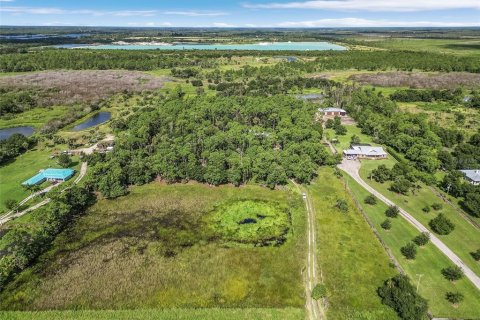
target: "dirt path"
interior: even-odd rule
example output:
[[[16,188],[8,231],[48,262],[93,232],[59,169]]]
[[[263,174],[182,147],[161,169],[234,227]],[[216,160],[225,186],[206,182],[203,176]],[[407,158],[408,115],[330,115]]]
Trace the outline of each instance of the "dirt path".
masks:
[[[433,234],[410,214],[403,209],[399,207],[400,215],[404,218],[418,230],[421,232],[426,232],[430,234],[430,241],[454,263],[463,270],[466,277],[480,290],[480,278],[450,249],[437,237]],[[364,188],[387,205],[391,206],[395,204],[383,195],[369,185],[360,177],[359,170],[361,165],[360,161],[344,159],[338,167],[349,175]]]
[[[306,305],[305,305],[307,312],[307,317],[309,320],[320,319],[326,319],[325,311],[323,309],[319,301],[315,300],[311,296],[312,291],[316,284],[319,283],[318,271],[316,253],[316,239],[315,216],[315,212],[311,198],[307,191],[292,180],[293,183],[300,192],[305,195],[304,198],[307,214],[307,264],[304,284],[305,284]]]
[[[1,217],[0,218],[0,225],[4,224],[12,219],[20,217],[27,213],[36,209],[50,202],[51,200],[49,197],[40,202],[22,211],[18,212],[11,211]],[[82,180],[86,173],[88,167],[87,162],[83,162],[80,169],[79,176],[74,180],[74,184],[78,184]],[[29,200],[35,196],[49,191],[55,187],[60,185],[62,183],[58,183],[58,184],[50,186],[28,197],[20,202],[20,205],[25,203]]]

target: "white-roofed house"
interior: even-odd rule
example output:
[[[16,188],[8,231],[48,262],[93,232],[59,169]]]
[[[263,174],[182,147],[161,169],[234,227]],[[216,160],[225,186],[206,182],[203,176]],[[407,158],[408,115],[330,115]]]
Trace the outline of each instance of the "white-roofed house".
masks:
[[[347,115],[347,112],[343,109],[331,107],[327,108],[322,108],[318,109],[319,112],[326,116],[338,116],[342,117]]]
[[[387,158],[388,154],[384,150],[382,147],[377,147],[365,145],[352,145],[350,149],[343,150],[344,157],[348,159],[383,159]]]
[[[476,169],[472,170],[458,170],[461,172],[465,175],[466,180],[473,185],[478,186],[476,185],[480,185],[480,169]]]

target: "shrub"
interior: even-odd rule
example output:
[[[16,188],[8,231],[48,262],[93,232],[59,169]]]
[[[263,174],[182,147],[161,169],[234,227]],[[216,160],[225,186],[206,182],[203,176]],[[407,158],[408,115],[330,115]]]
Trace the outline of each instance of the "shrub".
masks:
[[[455,225],[447,218],[441,213],[435,218],[433,219],[429,222],[429,225],[432,229],[434,231],[438,234],[443,235],[447,235],[453,231],[455,227]]]
[[[411,284],[408,278],[404,275],[398,275],[385,281],[382,287],[378,288],[377,293],[382,298],[382,303],[393,308],[401,319],[426,319],[428,307],[428,303],[424,298],[417,294],[416,290]]]
[[[465,209],[465,210],[471,214],[476,217],[480,217],[480,194],[477,192],[471,192],[466,194],[464,201],[461,202],[461,204]]]
[[[409,180],[402,176],[400,176],[396,178],[395,179],[391,186],[390,185],[390,190],[397,193],[406,195],[407,193],[412,186],[412,184]]]
[[[348,212],[348,204],[344,199],[341,199],[337,200],[335,207],[341,211],[344,212]]]
[[[416,236],[413,240],[414,243],[419,246],[423,246],[427,244],[429,242],[429,238],[430,238],[428,233],[426,232],[422,232],[420,235]]]
[[[441,270],[442,273],[445,278],[450,281],[455,281],[461,279],[463,276],[463,271],[460,267],[456,266],[450,266],[452,267],[448,267]]]
[[[417,249],[414,243],[408,243],[408,244],[401,248],[401,252],[407,259],[411,260],[415,259],[417,253]]]
[[[472,252],[470,253],[473,258],[475,259],[473,260],[480,261],[480,249],[478,249],[474,252]]]
[[[446,300],[453,304],[457,304],[463,301],[464,299],[464,295],[459,292],[447,292],[446,295]]]
[[[433,205],[432,203],[432,208],[437,211],[442,209],[443,207],[444,206],[440,203],[434,203]]]
[[[64,168],[68,168],[72,163],[72,161],[69,155],[67,154],[62,154],[58,156],[58,160],[57,161],[60,166]]]
[[[390,230],[392,226],[391,220],[387,218],[384,222],[381,223],[381,227],[386,230]]]
[[[431,211],[430,205],[429,207],[428,205],[423,208],[422,209],[423,212],[428,213]]]
[[[376,181],[380,183],[384,183],[386,181],[391,179],[391,170],[389,169],[384,165],[379,165],[376,169],[372,170],[371,175],[372,178]]]
[[[399,210],[397,206],[391,206],[385,211],[385,215],[388,217],[392,218],[396,218],[398,216],[399,212]]]
[[[313,299],[317,300],[327,297],[327,290],[324,284],[317,284],[312,291],[311,295]]]
[[[372,195],[368,195],[365,199],[364,202],[367,204],[371,205],[375,205],[377,202],[377,201],[376,197]]]
[[[4,203],[5,207],[9,210],[15,210],[18,206],[18,201],[17,201],[13,199],[8,199],[4,201]]]

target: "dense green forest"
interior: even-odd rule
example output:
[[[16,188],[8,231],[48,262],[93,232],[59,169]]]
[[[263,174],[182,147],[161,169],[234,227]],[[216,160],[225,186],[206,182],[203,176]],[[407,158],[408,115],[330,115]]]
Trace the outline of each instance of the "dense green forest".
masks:
[[[161,102],[157,106],[143,109],[121,124],[117,122],[114,126],[127,129],[119,137],[115,153],[106,155],[97,155],[89,159],[89,163],[94,165],[91,170],[92,184],[107,197],[115,197],[125,194],[127,185],[147,183],[157,176],[169,182],[195,180],[215,185],[229,183],[240,185],[252,179],[271,188],[288,183],[286,179],[294,179],[300,182],[309,182],[314,176],[319,165],[335,162],[321,143],[322,130],[320,123],[313,121],[317,106],[282,96],[267,98],[229,98],[199,97],[187,99],[171,99]]]
[[[204,68],[213,68],[218,66],[214,58],[240,56],[275,56],[278,52],[256,51],[170,51],[146,50],[142,51],[128,50],[89,50],[51,49],[31,52],[0,55],[0,72],[18,72],[57,69],[101,69],[152,70],[162,68],[170,68],[182,66],[194,66]],[[281,63],[272,69],[275,75],[286,67],[308,72],[328,70],[344,70],[348,69],[369,70],[383,70],[394,69],[408,71],[416,69],[426,71],[455,71],[480,72],[480,61],[475,57],[461,57],[450,55],[434,53],[402,51],[353,51],[333,51],[281,52],[286,55],[293,55],[307,58],[312,57],[314,61]]]

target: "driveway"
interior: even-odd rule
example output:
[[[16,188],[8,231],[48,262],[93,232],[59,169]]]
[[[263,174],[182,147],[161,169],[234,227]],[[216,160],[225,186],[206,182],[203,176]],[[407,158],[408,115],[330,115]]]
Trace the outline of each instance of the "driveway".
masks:
[[[464,271],[466,277],[480,290],[480,278],[451,250],[437,237],[405,210],[399,207],[400,215],[416,228],[419,232],[428,232],[430,235],[430,241],[454,263]],[[395,205],[394,203],[369,185],[359,176],[359,170],[362,162],[355,160],[348,160],[344,159],[338,167],[349,175],[364,188],[383,202],[390,206]]]

